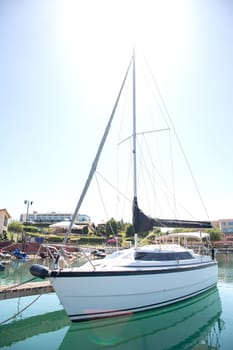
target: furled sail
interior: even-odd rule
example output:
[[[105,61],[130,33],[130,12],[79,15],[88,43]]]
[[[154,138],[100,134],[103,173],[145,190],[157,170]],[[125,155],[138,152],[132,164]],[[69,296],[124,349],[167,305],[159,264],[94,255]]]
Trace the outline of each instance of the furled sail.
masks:
[[[135,197],[133,201],[133,221],[134,231],[135,233],[139,233],[149,231],[153,229],[153,227],[184,228],[194,228],[198,229],[205,228],[212,228],[211,222],[207,221],[195,221],[185,220],[167,219],[151,218],[146,215],[140,210],[138,206],[137,197]]]

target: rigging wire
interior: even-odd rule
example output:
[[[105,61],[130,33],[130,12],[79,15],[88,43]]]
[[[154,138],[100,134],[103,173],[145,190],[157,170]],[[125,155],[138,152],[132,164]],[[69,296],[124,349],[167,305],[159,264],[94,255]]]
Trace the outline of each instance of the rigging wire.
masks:
[[[131,199],[130,199],[125,195],[115,186],[110,182],[101,174],[99,173],[101,172],[96,171],[95,175],[98,175],[100,177],[110,186],[120,195],[127,201],[129,201],[131,204]]]
[[[170,155],[171,168],[172,176],[172,184],[173,202],[175,214],[175,218],[179,217],[177,206],[176,196],[175,181],[174,164],[173,154],[172,141],[172,136],[169,128],[169,137]]]
[[[101,190],[99,184],[97,177],[97,171],[95,174],[95,178],[99,194],[101,202],[102,202],[102,205],[106,216],[109,221],[109,216],[107,212],[107,211],[103,198]]]
[[[174,200],[174,194],[165,181],[163,176],[162,176],[157,168],[154,163],[149,146],[145,138],[145,143],[152,167],[154,169],[153,173],[156,172],[160,180],[163,184],[166,191],[162,188],[162,186],[157,182],[159,181],[155,181],[157,187],[161,188],[160,189],[167,201],[168,206],[172,212],[176,213],[170,204],[169,198],[173,198],[171,199]],[[151,182],[151,187],[154,194],[155,195],[156,195],[154,189],[153,183],[151,181],[151,177],[150,172],[148,168],[145,163],[143,155],[143,154],[140,148],[139,147],[140,153],[140,163],[144,163],[144,167],[145,169],[150,182]],[[178,201],[175,199],[177,205],[191,217],[194,218],[192,214]],[[158,206],[161,213],[162,213],[162,210],[158,202],[157,204]],[[138,154],[139,156],[139,151]]]
[[[198,186],[192,170],[189,162],[187,157],[185,153],[182,145],[177,132],[174,125],[169,112],[166,105],[159,88],[156,80],[151,70],[147,60],[146,59],[144,55],[144,57],[145,61],[152,78],[154,84],[156,88],[162,104],[163,108],[168,119],[170,123],[176,137],[177,141],[179,145],[185,161],[188,168],[198,194],[208,219],[209,219],[209,217],[205,204]]]
[[[107,220],[109,224],[110,228],[111,231],[115,239],[115,234],[112,226],[111,223],[109,216],[107,212],[107,211],[103,198],[101,190],[99,184],[96,174],[95,172],[95,178],[97,186],[99,193],[100,198],[105,212],[105,214],[108,220]]]
[[[145,166],[140,168],[138,172],[138,183],[139,181],[140,175],[143,178],[144,188],[145,195],[147,200],[147,204],[149,212],[151,212],[150,206],[150,202],[148,192],[148,186],[146,186],[146,182],[144,174],[144,168],[147,172],[147,167]],[[141,150],[140,151],[141,159],[140,159],[141,161],[142,157],[144,161],[144,158],[142,156],[141,149],[142,151],[142,146],[144,139],[144,134],[142,138],[141,137],[141,141],[140,145],[137,138],[137,149]],[[151,176],[149,176],[149,179],[151,179]],[[140,160],[140,164],[142,164],[142,163]],[[138,152],[137,155],[138,157]],[[153,186],[152,187],[153,189]]]
[[[152,191],[154,194],[154,195],[156,199],[156,194],[154,189],[155,187],[151,180],[151,175],[147,165],[146,164],[145,159],[142,152],[141,148],[139,148],[140,152],[140,164],[144,164],[144,168],[146,172],[148,178],[151,185]],[[156,167],[155,166],[153,161],[147,144],[145,140],[145,144],[147,147],[147,151],[152,165],[153,171],[154,169],[153,174],[156,172],[161,180],[164,182],[164,180],[160,175]],[[167,198],[166,194],[163,190],[162,188],[156,180],[154,180],[157,186],[158,189],[158,186],[163,193],[165,198]],[[157,204],[161,213],[162,213],[162,209],[160,206],[159,201]],[[139,151],[138,154],[139,156]],[[166,183],[165,186],[166,188]],[[168,204],[169,206],[169,203]]]

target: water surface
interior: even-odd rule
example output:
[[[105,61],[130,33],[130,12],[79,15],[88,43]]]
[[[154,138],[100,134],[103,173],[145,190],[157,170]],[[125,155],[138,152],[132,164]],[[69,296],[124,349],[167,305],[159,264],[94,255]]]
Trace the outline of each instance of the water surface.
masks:
[[[92,350],[103,349],[110,349],[121,350],[125,349],[144,350],[150,349],[157,350],[176,350],[191,349],[196,350],[217,349],[232,350],[233,336],[233,314],[232,309],[233,287],[233,255],[217,255],[219,263],[219,278],[218,287],[211,290],[195,298],[168,307],[136,314],[129,314],[123,317],[77,323],[71,324],[55,293],[38,296],[25,297],[0,301],[0,322],[8,321],[0,325],[0,348],[5,349],[54,349],[70,350],[75,349],[88,349]],[[28,268],[29,262],[24,263],[19,262],[7,267],[6,271],[0,273],[1,284],[20,282],[31,278]],[[21,310],[25,311],[18,314]]]

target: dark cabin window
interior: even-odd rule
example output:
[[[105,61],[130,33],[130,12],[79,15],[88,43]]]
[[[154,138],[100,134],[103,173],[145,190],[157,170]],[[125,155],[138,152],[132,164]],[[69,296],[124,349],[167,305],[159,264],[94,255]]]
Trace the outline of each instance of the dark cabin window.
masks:
[[[194,257],[188,252],[163,252],[159,253],[155,252],[136,252],[135,255],[135,260],[154,261],[160,261],[175,260],[179,260],[194,259]]]

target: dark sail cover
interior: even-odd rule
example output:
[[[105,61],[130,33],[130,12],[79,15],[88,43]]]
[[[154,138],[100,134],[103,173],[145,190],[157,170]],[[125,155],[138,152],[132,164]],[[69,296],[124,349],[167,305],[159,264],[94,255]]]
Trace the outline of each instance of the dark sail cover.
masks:
[[[147,216],[139,209],[138,204],[136,196],[133,201],[133,220],[134,232],[136,233],[140,233],[152,230],[154,226],[155,227],[181,228],[193,228],[197,229],[206,228],[212,228],[211,222],[207,221],[196,221],[184,220],[180,220],[160,219],[158,218],[154,219]]]
[[[140,233],[152,230],[155,225],[154,224],[154,220],[151,218],[147,216],[140,210],[138,206],[137,197],[134,197],[133,204],[133,222],[134,232],[136,233]]]

